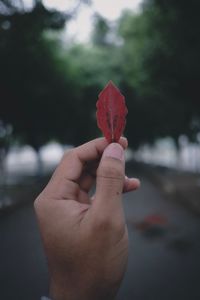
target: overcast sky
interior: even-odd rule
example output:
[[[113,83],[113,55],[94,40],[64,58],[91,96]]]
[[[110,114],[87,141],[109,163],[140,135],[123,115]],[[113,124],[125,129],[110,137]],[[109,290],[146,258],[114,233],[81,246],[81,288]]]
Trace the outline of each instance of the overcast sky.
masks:
[[[136,11],[139,9],[139,5],[141,4],[142,0],[91,0],[92,4],[90,6],[82,4],[79,9],[76,18],[69,22],[67,28],[67,35],[71,37],[73,36],[79,41],[84,42],[89,39],[89,35],[92,29],[92,15],[96,12],[103,16],[107,19],[111,21],[116,20],[124,9],[130,9]],[[50,9],[54,8],[63,11],[69,11],[69,9],[73,8],[77,1],[73,0],[43,0],[43,4]],[[28,6],[32,5],[33,0],[24,0]]]

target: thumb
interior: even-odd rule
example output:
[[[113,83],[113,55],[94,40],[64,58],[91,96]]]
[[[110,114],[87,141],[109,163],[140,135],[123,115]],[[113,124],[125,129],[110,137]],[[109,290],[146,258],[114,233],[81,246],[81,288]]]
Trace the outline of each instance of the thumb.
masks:
[[[116,143],[111,143],[113,144],[108,145],[103,154],[98,168],[97,170],[96,189],[95,202],[94,200],[93,207],[97,213],[101,213],[104,217],[108,216],[109,218],[114,217],[121,217],[123,214],[122,203],[121,203],[125,174],[125,167],[124,150],[120,144]]]

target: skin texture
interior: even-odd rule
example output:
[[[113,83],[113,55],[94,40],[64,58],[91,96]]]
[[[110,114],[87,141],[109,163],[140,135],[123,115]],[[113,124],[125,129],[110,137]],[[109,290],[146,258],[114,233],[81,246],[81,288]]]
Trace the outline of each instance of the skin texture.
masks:
[[[104,138],[93,140],[66,153],[54,173],[49,183],[35,201],[35,207],[45,252],[47,257],[50,277],[50,297],[54,300],[110,300],[114,299],[118,290],[126,268],[128,253],[128,237],[122,204],[122,193],[134,190],[139,187],[139,180],[125,177],[124,149],[128,146],[126,138],[121,138],[118,144],[114,143],[109,145]],[[90,197],[88,193],[96,182],[96,191],[94,196]]]

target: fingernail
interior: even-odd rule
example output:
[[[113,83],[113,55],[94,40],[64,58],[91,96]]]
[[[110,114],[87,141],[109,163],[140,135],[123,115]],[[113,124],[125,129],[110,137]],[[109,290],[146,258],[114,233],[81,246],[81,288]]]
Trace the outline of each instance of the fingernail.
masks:
[[[141,184],[140,180],[137,178],[131,178],[129,179],[133,181],[139,186],[141,185]]]
[[[108,145],[106,149],[105,149],[103,154],[103,158],[106,157],[110,157],[121,160],[122,161],[124,161],[124,151],[121,145],[117,143],[112,143]]]
[[[129,180],[134,181],[139,187],[141,183],[139,179],[134,177],[130,178],[127,176],[125,176],[125,180]]]
[[[121,145],[125,148],[129,147],[128,146],[128,141],[126,137],[122,137],[121,136],[120,141],[123,141],[123,145]]]

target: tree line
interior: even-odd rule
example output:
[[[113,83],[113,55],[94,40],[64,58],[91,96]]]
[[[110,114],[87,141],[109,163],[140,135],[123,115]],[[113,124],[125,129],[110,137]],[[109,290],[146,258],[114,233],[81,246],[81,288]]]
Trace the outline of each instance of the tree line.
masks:
[[[139,13],[125,11],[116,23],[111,23],[99,15],[95,15],[92,36],[89,44],[79,44],[68,41],[64,44],[59,37],[62,30],[73,16],[72,12],[61,13],[55,10],[49,10],[43,5],[42,1],[36,0],[31,10],[26,10],[11,0],[0,0],[0,112],[1,128],[9,128],[9,139],[6,130],[0,130],[0,145],[7,145],[15,141],[32,145],[37,151],[41,145],[54,138],[63,143],[79,144],[101,134],[96,126],[95,107],[98,94],[107,82],[112,79],[119,87],[125,96],[129,112],[127,119],[126,135],[131,146],[135,148],[144,143],[151,143],[159,137],[172,136],[177,143],[179,135],[186,134],[190,140],[195,141],[200,128],[200,111],[199,96],[200,74],[199,58],[200,48],[200,19],[198,15],[200,7],[200,2],[196,0],[187,1],[163,0],[145,0]]]

